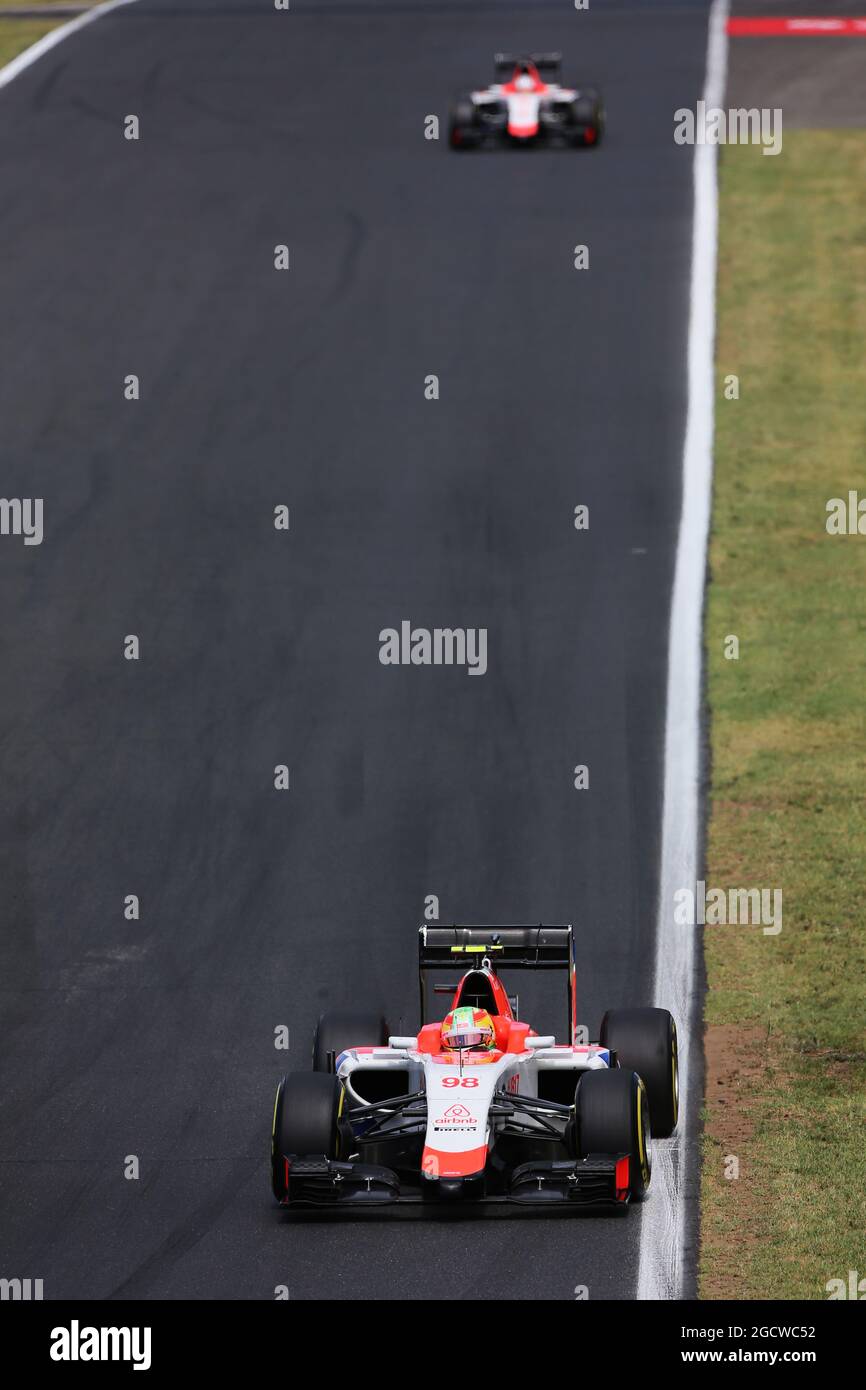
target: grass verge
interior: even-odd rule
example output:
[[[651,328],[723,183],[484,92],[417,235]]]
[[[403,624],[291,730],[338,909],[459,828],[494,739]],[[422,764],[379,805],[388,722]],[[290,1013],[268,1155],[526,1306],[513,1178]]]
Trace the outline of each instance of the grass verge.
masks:
[[[706,636],[712,765],[707,864],[707,886],[782,889],[783,931],[765,936],[759,926],[707,927],[706,1090],[700,1289],[702,1298],[827,1299],[827,1281],[866,1271],[866,1080],[864,887],[866,883],[866,536],[828,536],[826,502],[866,483],[866,130],[786,132],[783,154],[765,159],[751,146],[722,150],[718,303],[716,461]],[[725,377],[739,376],[740,399],[724,399]],[[739,660],[724,659],[726,635],[739,637]],[[729,1155],[739,1160],[739,1179],[724,1177]]]
[[[21,52],[53,29],[59,27],[59,22],[48,20],[1,19],[0,24],[0,67],[4,66]]]
[[[101,0],[0,0],[0,11],[12,9],[32,8],[36,9],[56,6],[72,6],[83,9],[92,8]]]

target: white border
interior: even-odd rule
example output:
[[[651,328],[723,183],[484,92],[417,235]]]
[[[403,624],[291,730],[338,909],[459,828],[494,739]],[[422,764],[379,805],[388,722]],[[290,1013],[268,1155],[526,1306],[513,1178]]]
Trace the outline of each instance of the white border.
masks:
[[[69,36],[106,14],[122,6],[134,3],[137,0],[106,0],[106,3],[100,4],[48,33],[0,69],[0,88],[5,87],[40,58]],[[46,14],[45,18],[50,20],[50,14]]]
[[[674,1299],[682,1297],[686,1232],[683,1185],[687,1163],[696,1157],[686,1146],[696,1143],[690,1071],[700,1035],[695,1036],[695,928],[675,925],[673,915],[675,890],[694,886],[698,878],[700,803],[699,799],[702,678],[702,625],[713,467],[715,293],[717,249],[717,146],[694,146],[694,204],[687,370],[688,398],[683,462],[682,503],[670,613],[660,891],[657,923],[654,996],[656,1006],[669,1008],[677,1022],[680,1044],[680,1112],[677,1138],[653,1145],[653,1182],[650,1198],[642,1210],[637,1299]],[[706,108],[723,106],[726,85],[728,0],[714,0],[710,8],[704,97]]]

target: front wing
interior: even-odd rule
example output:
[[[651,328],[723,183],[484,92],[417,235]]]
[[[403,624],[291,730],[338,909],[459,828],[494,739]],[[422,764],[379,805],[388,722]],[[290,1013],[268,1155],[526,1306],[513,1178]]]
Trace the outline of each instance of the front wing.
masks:
[[[400,1204],[441,1205],[447,1201],[500,1205],[513,1203],[546,1207],[624,1205],[629,1201],[629,1157],[625,1155],[593,1155],[577,1160],[529,1161],[511,1170],[505,1190],[488,1196],[478,1184],[450,1190],[446,1180],[428,1180],[419,1173],[417,1183],[403,1180],[394,1170],[381,1165],[338,1161],[316,1156],[286,1156],[287,1195],[281,1205],[294,1208],[356,1208]]]

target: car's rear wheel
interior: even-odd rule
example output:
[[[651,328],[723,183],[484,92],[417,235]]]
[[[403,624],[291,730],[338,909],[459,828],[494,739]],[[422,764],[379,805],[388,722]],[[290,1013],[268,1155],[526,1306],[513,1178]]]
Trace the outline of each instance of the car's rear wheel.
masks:
[[[578,1082],[575,1097],[575,1112],[572,1141],[576,1157],[584,1158],[592,1154],[627,1154],[629,1158],[629,1186],[632,1197],[640,1202],[647,1195],[651,1177],[651,1144],[650,1115],[646,1089],[637,1073],[616,1069],[584,1072]]]
[[[336,1058],[345,1050],[352,1047],[386,1046],[389,1034],[387,1022],[382,1015],[369,1011],[342,1010],[325,1013],[319,1019],[315,1033],[313,1049],[313,1068],[315,1072],[334,1072]]]
[[[287,1194],[286,1155],[321,1156],[331,1159],[339,1158],[343,1150],[348,1151],[350,1135],[342,1115],[345,1098],[345,1089],[336,1077],[314,1072],[310,1073],[293,1073],[283,1077],[277,1089],[274,1108],[271,1151],[272,1187],[277,1201],[283,1201]]]
[[[610,1010],[603,1017],[600,1033],[600,1043],[615,1052],[620,1066],[628,1071],[635,1070],[644,1081],[648,1092],[653,1131],[657,1138],[668,1137],[675,1131],[678,1115],[679,1092],[676,1024],[666,1009],[642,1007]]]

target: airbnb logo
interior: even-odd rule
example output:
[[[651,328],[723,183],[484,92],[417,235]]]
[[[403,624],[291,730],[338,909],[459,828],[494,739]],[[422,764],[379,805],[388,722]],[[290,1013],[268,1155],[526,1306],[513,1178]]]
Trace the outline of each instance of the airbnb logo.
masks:
[[[474,1118],[468,1110],[466,1106],[460,1103],[455,1103],[444,1112],[442,1119],[454,1123],[462,1123],[475,1124]]]

